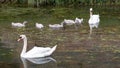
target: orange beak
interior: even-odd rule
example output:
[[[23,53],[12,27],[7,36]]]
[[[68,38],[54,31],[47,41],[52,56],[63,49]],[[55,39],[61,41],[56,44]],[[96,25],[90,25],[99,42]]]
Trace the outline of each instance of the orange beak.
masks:
[[[22,40],[20,37],[17,41],[18,41],[18,42]]]

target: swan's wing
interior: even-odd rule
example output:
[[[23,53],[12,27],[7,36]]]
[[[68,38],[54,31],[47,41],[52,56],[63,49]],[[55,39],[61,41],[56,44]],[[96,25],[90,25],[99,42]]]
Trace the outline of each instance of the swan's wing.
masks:
[[[27,56],[32,55],[33,55],[33,56],[38,54],[42,54],[49,51],[50,50],[52,49],[49,47],[35,47],[33,48],[26,53],[26,55],[29,55]]]

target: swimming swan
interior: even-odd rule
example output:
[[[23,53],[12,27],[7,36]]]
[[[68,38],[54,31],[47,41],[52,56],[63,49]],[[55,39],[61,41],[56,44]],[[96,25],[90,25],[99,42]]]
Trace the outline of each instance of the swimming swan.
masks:
[[[56,49],[57,45],[52,48],[48,47],[38,47],[36,46],[32,48],[32,49],[27,52],[26,53],[27,49],[27,39],[26,35],[20,35],[19,39],[18,40],[18,41],[23,40],[24,43],[22,51],[20,55],[21,57],[26,58],[34,58],[43,57],[50,56]]]
[[[14,27],[25,27],[25,23],[26,25],[27,21],[22,22],[24,23],[16,23],[12,22],[11,25]]]
[[[40,29],[44,27],[43,24],[39,23],[37,23],[35,24],[36,28]]]
[[[49,28],[54,29],[59,29],[63,28],[63,25],[61,24],[55,24],[51,25],[53,24],[49,24]]]

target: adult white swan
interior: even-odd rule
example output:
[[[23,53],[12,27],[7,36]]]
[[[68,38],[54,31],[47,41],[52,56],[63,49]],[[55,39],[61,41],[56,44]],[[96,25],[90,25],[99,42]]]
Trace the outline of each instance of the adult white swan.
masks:
[[[27,49],[27,39],[26,35],[20,35],[19,39],[18,40],[18,41],[23,40],[24,43],[22,51],[20,55],[21,57],[26,58],[34,58],[43,57],[50,56],[56,49],[57,45],[52,48],[48,47],[36,47],[36,46],[27,52],[26,53]]]
[[[89,23],[90,31],[90,36],[92,34],[92,30],[95,26],[97,29],[100,21],[99,16],[99,14],[97,15],[93,15],[92,11],[94,10],[91,8],[90,9],[90,17],[88,23]]]
[[[11,25],[14,27],[25,27],[25,23],[26,25],[27,21],[22,22],[24,23],[16,23],[12,22]]]

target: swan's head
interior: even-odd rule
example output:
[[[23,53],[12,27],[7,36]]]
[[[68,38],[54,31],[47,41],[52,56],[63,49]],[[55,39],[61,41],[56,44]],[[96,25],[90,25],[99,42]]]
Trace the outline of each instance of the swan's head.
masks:
[[[25,23],[29,23],[26,21],[22,22]]]
[[[65,22],[67,19],[64,19]]]
[[[92,7],[91,9],[90,7],[90,11],[93,11]]]
[[[22,40],[26,38],[26,35],[20,35],[18,40],[16,41],[18,41]]]
[[[78,19],[76,16],[76,21]]]
[[[38,24],[37,22],[36,24]]]
[[[81,18],[81,22],[82,21],[85,19]]]
[[[25,21],[23,23],[24,25],[29,22]]]

